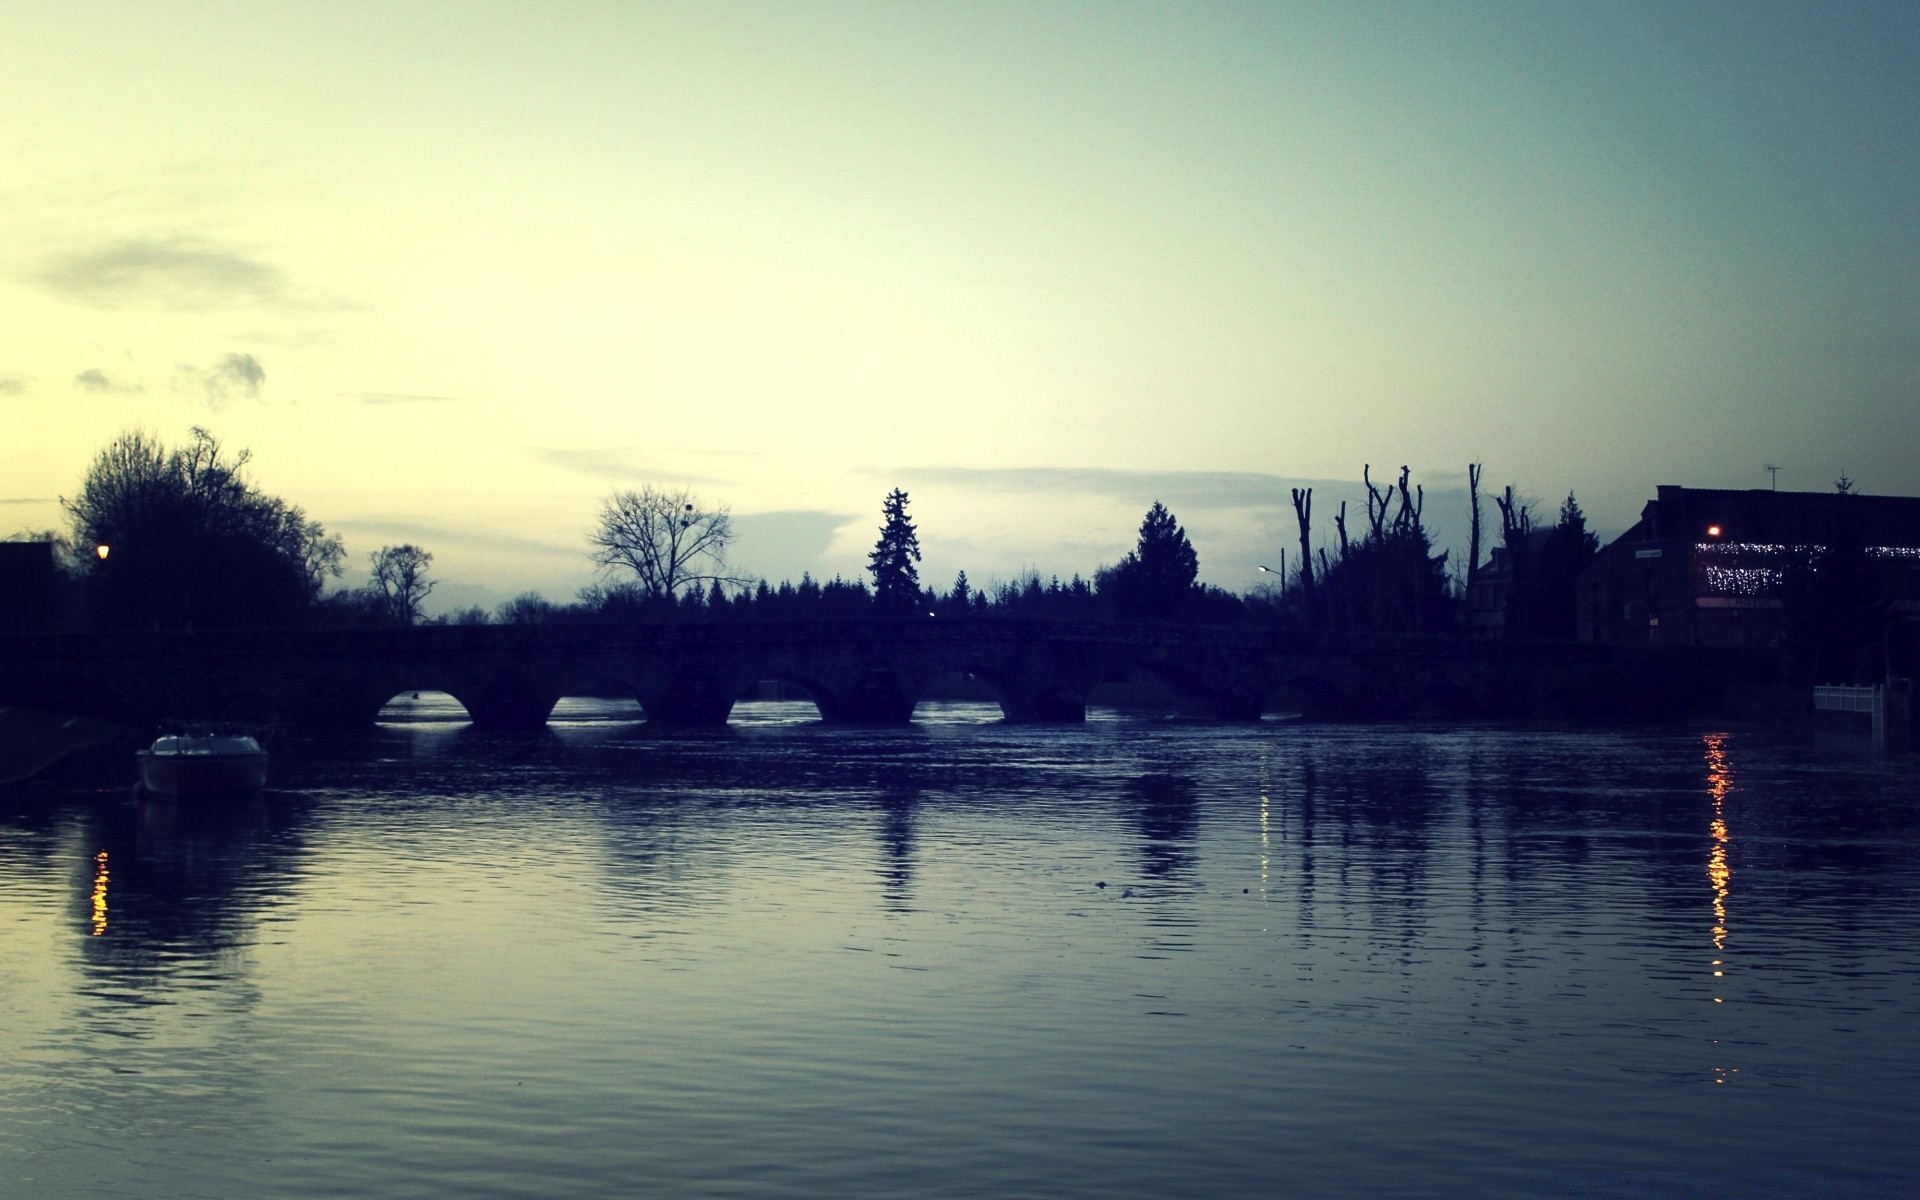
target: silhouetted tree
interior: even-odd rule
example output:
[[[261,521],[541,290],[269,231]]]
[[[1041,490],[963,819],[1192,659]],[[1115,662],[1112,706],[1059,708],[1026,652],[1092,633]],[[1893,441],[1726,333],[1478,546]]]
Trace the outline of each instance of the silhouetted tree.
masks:
[[[1310,529],[1312,489],[1293,488],[1290,494],[1296,515],[1301,549],[1299,574],[1301,589],[1310,607],[1314,590],[1314,576]],[[1341,535],[1344,543],[1344,504],[1340,519]]]
[[[1469,555],[1466,566],[1464,586],[1470,593],[1477,578],[1482,541],[1482,513],[1479,494],[1479,485],[1483,469],[1480,463],[1468,463],[1468,474],[1470,507],[1469,540]]]
[[[398,625],[412,625],[420,618],[420,605],[436,584],[425,574],[433,559],[431,553],[411,544],[385,546],[370,555],[372,587],[379,595],[388,618]]]
[[[1411,484],[1409,467],[1403,467],[1396,484],[1372,485],[1369,466],[1362,470],[1367,492],[1367,527],[1357,541],[1345,537],[1343,516],[1339,557],[1323,561],[1311,612],[1312,618],[1324,626],[1365,632],[1423,634],[1442,632],[1451,624],[1452,610],[1446,575],[1447,552],[1435,553],[1423,523],[1424,489]]]
[[[895,487],[883,502],[883,522],[877,542],[869,557],[869,569],[874,582],[873,603],[876,610],[885,615],[905,615],[919,610],[921,597],[916,565],[922,557],[914,524],[907,515],[908,493]]]
[[[1502,519],[1502,540],[1509,581],[1506,596],[1504,633],[1507,637],[1528,636],[1532,633],[1530,622],[1534,609],[1531,599],[1533,584],[1532,541],[1533,525],[1531,505],[1516,497],[1514,486],[1509,483],[1495,500]]]
[[[971,615],[973,607],[973,591],[965,570],[960,570],[948,595],[941,604],[941,610],[951,616],[964,617]]]
[[[715,582],[744,583],[727,572],[726,551],[735,537],[727,507],[707,509],[685,488],[665,490],[648,485],[637,491],[616,491],[604,501],[597,526],[589,535],[594,561],[604,568],[629,570],[648,597],[674,599],[682,588]]]
[[[242,475],[250,456],[244,451],[229,461],[210,432],[195,427],[190,444],[173,450],[140,429],[121,435],[95,457],[76,496],[63,499],[96,619],[111,624],[216,627],[281,624],[299,619],[314,602],[326,577],[339,575],[342,545],[300,509],[253,487]]]
[[[1198,563],[1197,554],[1175,517],[1157,500],[1143,518],[1136,547],[1120,563],[1099,573],[1096,582],[1099,594],[1113,603],[1116,614],[1122,618],[1162,620],[1176,616],[1195,590]]]
[[[1533,636],[1571,640],[1577,634],[1577,588],[1579,576],[1598,555],[1598,537],[1587,529],[1583,513],[1571,491],[1560,510],[1558,523],[1541,542],[1521,594],[1526,613],[1522,628]]]

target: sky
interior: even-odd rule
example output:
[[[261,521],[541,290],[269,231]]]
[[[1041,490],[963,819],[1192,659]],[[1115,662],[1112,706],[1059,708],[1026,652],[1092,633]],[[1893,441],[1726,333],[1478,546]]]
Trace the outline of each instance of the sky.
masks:
[[[0,532],[56,527],[93,454],[132,427],[178,442],[197,424],[252,455],[253,478],[344,537],[355,575],[380,545],[411,541],[434,552],[440,604],[494,603],[531,588],[562,600],[591,578],[585,535],[613,489],[680,485],[735,514],[735,566],[749,576],[860,575],[889,488],[908,489],[929,583],[1091,572],[1128,551],[1147,505],[1163,499],[1190,532],[1207,580],[1238,592],[1297,538],[1288,489],[1314,485],[1317,543],[1368,463],[1377,479],[1410,465],[1442,545],[1464,542],[1467,462],[1551,512],[1571,490],[1603,533],[1626,528],[1659,483],[1733,487],[1826,488],[1844,472],[1866,492],[1920,495],[1920,8],[1910,4],[976,4],[0,3]]]

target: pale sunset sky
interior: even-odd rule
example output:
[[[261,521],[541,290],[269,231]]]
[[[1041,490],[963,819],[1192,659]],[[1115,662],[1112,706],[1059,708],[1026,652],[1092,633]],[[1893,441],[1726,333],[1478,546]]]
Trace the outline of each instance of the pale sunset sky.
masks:
[[[266,4],[0,3],[0,531],[54,527],[94,452],[134,426],[177,442],[196,424],[254,455],[253,478],[345,537],[355,575],[379,545],[410,540],[434,552],[443,604],[495,603],[529,587],[563,600],[591,577],[583,539],[601,497],[616,487],[684,484],[736,513],[739,568],[760,576],[860,574],[888,488],[910,490],[929,582],[1090,571],[1124,554],[1150,501],[1164,499],[1190,530],[1208,581],[1243,591],[1294,537],[1288,487],[1314,482],[1319,535],[1368,462],[1379,475],[1412,465],[1443,544],[1465,537],[1464,464],[1553,508],[1572,489],[1603,533],[1623,529],[1660,482],[1725,487],[1827,488],[1843,471],[1875,494],[1920,491],[1920,4]]]

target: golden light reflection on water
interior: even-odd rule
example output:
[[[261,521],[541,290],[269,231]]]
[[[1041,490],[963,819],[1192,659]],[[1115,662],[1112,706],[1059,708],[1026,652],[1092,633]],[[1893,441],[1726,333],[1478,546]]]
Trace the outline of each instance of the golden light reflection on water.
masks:
[[[1260,830],[1260,864],[1259,877],[1262,899],[1266,899],[1270,865],[1270,842],[1269,821],[1270,801],[1266,784],[1264,778],[1260,796],[1259,820]]]
[[[94,855],[95,871],[91,896],[91,936],[101,936],[107,928],[109,871],[108,873],[108,852],[103,850]]]
[[[1718,982],[1725,977],[1723,953],[1728,939],[1728,901],[1732,871],[1729,862],[1730,831],[1725,816],[1724,801],[1734,787],[1726,747],[1728,735],[1716,733],[1704,735],[1708,790],[1711,805],[1707,873],[1712,890],[1712,944],[1716,955],[1711,962],[1712,977],[1716,982],[1713,1003],[1725,1003]],[[1738,1068],[1715,1066],[1713,1070],[1715,1084],[1725,1084],[1730,1075],[1738,1072]]]
[[[1724,950],[1727,937],[1727,901],[1730,889],[1731,871],[1728,860],[1729,831],[1724,812],[1724,800],[1734,787],[1725,747],[1727,736],[1723,734],[1709,734],[1704,737],[1708,774],[1708,790],[1711,802],[1710,837],[1707,873],[1713,890],[1713,945],[1716,951]],[[1714,975],[1721,976],[1720,962],[1716,959]]]

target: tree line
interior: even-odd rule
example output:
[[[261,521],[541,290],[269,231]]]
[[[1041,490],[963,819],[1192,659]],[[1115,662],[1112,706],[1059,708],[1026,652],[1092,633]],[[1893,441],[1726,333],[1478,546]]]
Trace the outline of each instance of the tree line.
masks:
[[[907,491],[895,487],[882,499],[878,534],[863,578],[772,582],[743,576],[729,562],[736,531],[728,507],[707,504],[687,489],[644,486],[606,496],[585,540],[601,578],[564,604],[527,592],[489,612],[478,608],[427,618],[423,605],[435,588],[432,552],[411,543],[382,546],[367,557],[369,583],[359,588],[326,588],[343,575],[343,544],[300,508],[263,492],[247,479],[248,453],[229,454],[207,430],[195,428],[186,446],[169,447],[141,430],[124,434],[96,455],[75,495],[62,500],[71,528],[59,541],[91,625],[121,628],[222,628],[246,626],[463,624],[708,619],[1003,617],[1090,621],[1263,622],[1312,628],[1419,635],[1460,632],[1470,627],[1472,600],[1494,572],[1501,629],[1520,636],[1572,637],[1575,581],[1598,548],[1571,493],[1551,526],[1541,526],[1511,486],[1492,498],[1500,522],[1484,565],[1480,466],[1469,466],[1470,543],[1465,571],[1449,571],[1447,552],[1435,550],[1427,523],[1424,489],[1404,466],[1393,480],[1378,483],[1364,467],[1365,509],[1351,524],[1344,500],[1332,515],[1333,538],[1315,537],[1312,488],[1292,491],[1299,554],[1266,585],[1240,595],[1199,582],[1199,555],[1174,513],[1156,500],[1143,516],[1131,551],[1088,576],[1024,575],[978,585],[962,570],[946,588],[926,586],[920,578],[921,549]]]

